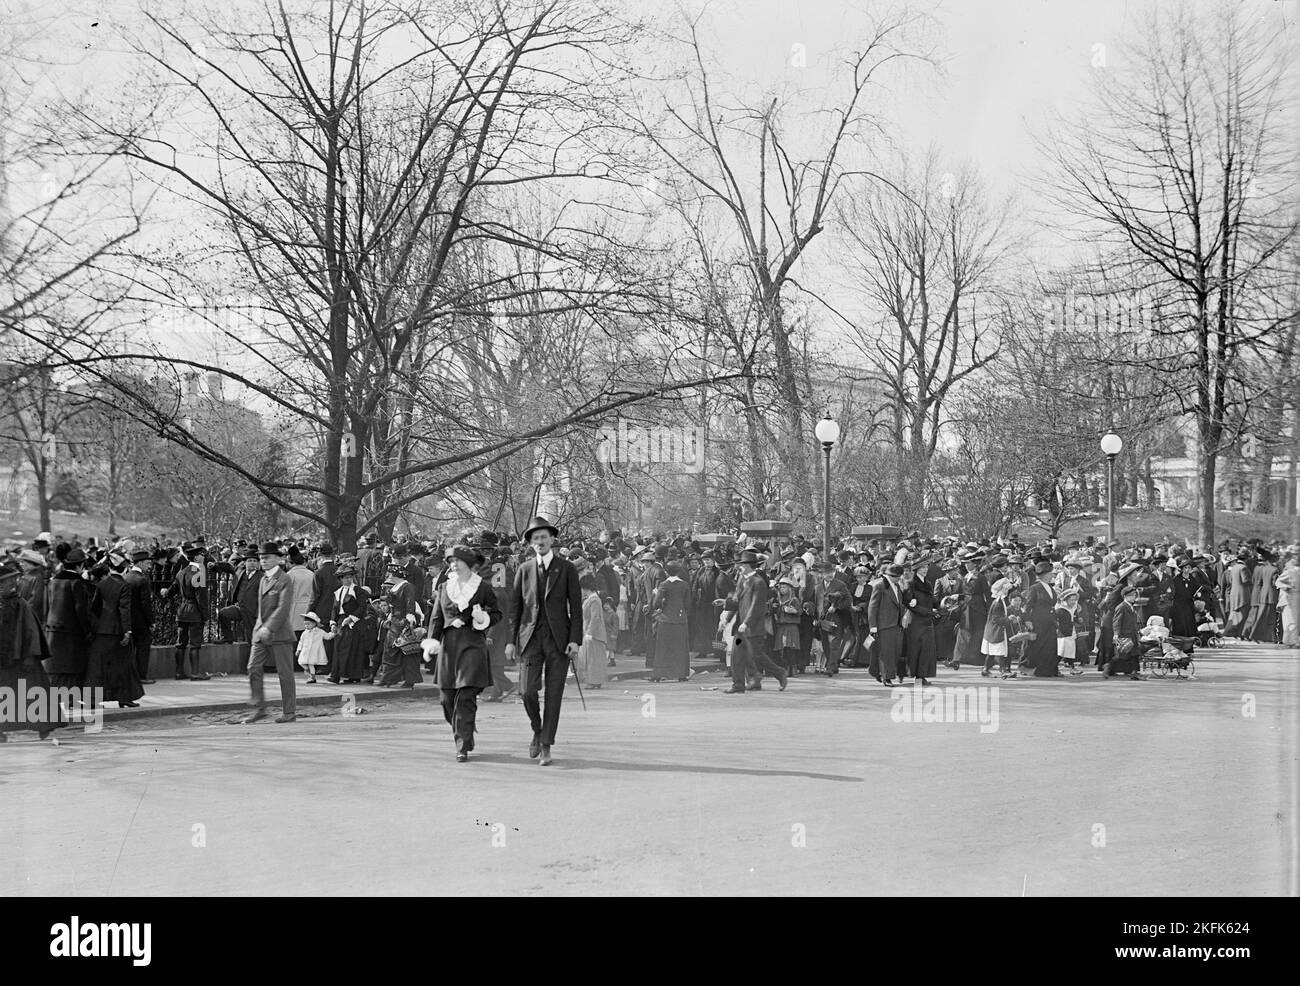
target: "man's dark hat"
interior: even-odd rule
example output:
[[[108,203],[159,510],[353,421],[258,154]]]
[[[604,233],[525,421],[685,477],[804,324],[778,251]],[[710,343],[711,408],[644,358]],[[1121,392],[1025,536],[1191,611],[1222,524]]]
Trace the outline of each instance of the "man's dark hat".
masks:
[[[737,560],[742,563],[747,563],[757,565],[759,560],[756,552],[747,548],[741,552]]]
[[[559,533],[557,528],[544,518],[539,515],[534,517],[529,526],[523,533],[522,537],[525,542],[529,541],[533,533],[538,530],[548,530],[553,537],[558,537]]]
[[[273,541],[267,541],[263,543],[259,552],[259,556],[272,555],[283,557],[284,551],[278,543]]]

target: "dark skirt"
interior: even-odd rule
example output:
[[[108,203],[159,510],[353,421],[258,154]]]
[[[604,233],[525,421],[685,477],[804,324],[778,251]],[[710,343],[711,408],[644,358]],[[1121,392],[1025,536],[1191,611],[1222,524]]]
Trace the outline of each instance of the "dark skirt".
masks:
[[[90,645],[83,634],[58,631],[50,631],[45,634],[49,655],[45,662],[45,668],[48,674],[72,675],[81,678],[86,672]]]
[[[368,656],[366,652],[367,641],[362,624],[358,623],[350,627],[341,629],[335,637],[332,658],[331,678],[360,679],[368,675]]]
[[[0,733],[28,730],[43,733],[63,725],[57,703],[50,693],[50,680],[39,660],[30,658],[21,665],[0,668],[0,694],[6,697],[0,701]]]
[[[90,648],[85,685],[89,688],[103,688],[103,701],[133,702],[144,696],[144,691],[135,668],[133,648],[121,645],[118,635],[97,634]]]
[[[657,626],[654,643],[653,676],[657,678],[686,678],[690,674],[687,629],[686,623],[666,623],[660,622]]]

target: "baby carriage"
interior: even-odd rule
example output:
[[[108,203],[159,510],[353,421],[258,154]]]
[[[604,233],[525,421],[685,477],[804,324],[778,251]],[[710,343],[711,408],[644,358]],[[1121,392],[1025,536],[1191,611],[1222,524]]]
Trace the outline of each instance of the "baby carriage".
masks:
[[[1139,659],[1141,670],[1159,679],[1172,674],[1179,679],[1196,677],[1193,656],[1197,638],[1171,636],[1163,618],[1157,615],[1149,618],[1139,637],[1141,648]]]
[[[1195,609],[1196,627],[1200,645],[1204,647],[1222,647],[1224,642],[1223,633],[1223,624],[1208,612],[1205,602],[1201,600],[1196,600]]]

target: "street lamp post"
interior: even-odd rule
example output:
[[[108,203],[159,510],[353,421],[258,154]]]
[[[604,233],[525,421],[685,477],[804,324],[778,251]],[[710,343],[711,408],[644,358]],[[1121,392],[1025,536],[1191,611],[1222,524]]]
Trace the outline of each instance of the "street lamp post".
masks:
[[[1101,440],[1101,449],[1108,459],[1108,519],[1109,541],[1114,542],[1116,537],[1115,514],[1115,498],[1114,467],[1115,459],[1122,449],[1123,445],[1122,439],[1112,432],[1106,434]]]
[[[831,556],[830,547],[832,516],[831,504],[830,455],[832,447],[839,437],[840,428],[827,411],[823,418],[818,421],[814,430],[816,439],[821,443],[824,454],[824,479],[823,502],[824,514],[823,537],[823,562],[828,564]]]
[[[742,510],[743,504],[743,498],[737,493],[733,493],[731,497],[731,501],[736,520],[737,530],[737,536],[739,537],[741,533],[741,526],[743,522],[743,514]]]

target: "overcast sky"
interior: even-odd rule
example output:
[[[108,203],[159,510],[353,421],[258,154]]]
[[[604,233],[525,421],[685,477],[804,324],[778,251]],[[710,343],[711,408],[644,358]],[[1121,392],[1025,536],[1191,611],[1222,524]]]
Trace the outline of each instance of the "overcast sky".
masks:
[[[887,76],[888,91],[877,96],[897,145],[917,153],[933,142],[955,166],[974,164],[996,194],[1015,197],[1024,207],[1016,211],[1023,245],[1035,239],[1041,247],[1055,223],[1031,224],[1036,204],[1031,177],[1040,165],[1034,142],[1058,112],[1072,116],[1100,72],[1123,71],[1123,45],[1138,28],[1150,3],[1125,0],[929,0],[929,5],[909,3],[905,10],[929,15],[927,40],[936,56],[938,71],[917,64]],[[620,0],[666,29],[679,28],[695,16],[718,84],[754,105],[777,93],[814,105],[835,100],[843,90],[842,59],[862,42],[869,19],[862,3],[826,0]],[[87,86],[105,94],[129,81],[127,47],[121,35],[139,23],[143,0],[64,0],[42,5],[28,0],[0,0],[0,6],[29,11],[22,20],[40,27],[47,64],[41,68],[49,83],[68,94]],[[1294,22],[1300,13],[1299,0],[1247,0],[1246,6],[1269,18]],[[821,236],[806,259],[821,272],[835,247],[832,235]],[[786,139],[796,154],[816,151],[821,142],[787,130]],[[857,306],[829,278],[820,286],[848,313]],[[1295,24],[1279,44],[1295,44]],[[231,0],[241,6],[259,7],[259,0]],[[646,58],[655,58],[648,34]]]

